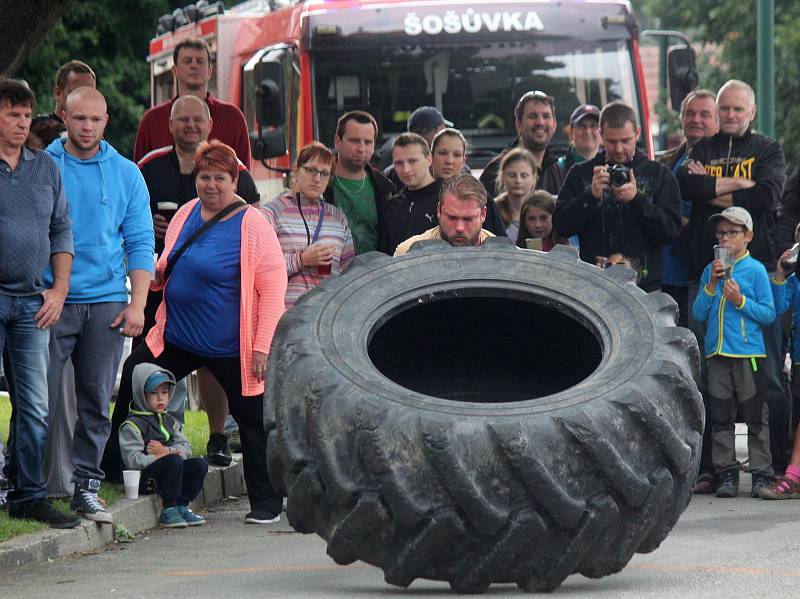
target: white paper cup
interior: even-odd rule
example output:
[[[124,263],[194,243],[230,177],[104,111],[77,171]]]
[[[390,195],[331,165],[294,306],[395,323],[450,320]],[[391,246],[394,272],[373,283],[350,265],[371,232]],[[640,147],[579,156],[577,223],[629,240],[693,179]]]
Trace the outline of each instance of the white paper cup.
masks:
[[[139,494],[139,485],[141,472],[138,470],[123,470],[123,476],[125,493],[125,497],[129,499],[137,499]]]

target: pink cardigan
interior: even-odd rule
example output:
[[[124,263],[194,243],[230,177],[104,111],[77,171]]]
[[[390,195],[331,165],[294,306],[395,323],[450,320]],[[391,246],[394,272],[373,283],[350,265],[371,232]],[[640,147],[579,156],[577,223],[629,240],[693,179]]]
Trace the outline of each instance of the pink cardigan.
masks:
[[[257,209],[248,206],[242,221],[241,250],[241,304],[239,317],[242,396],[253,396],[264,392],[264,382],[257,382],[252,370],[252,353],[256,351],[268,354],[276,326],[284,311],[284,301],[287,285],[287,277],[282,250],[274,230]],[[163,289],[163,278],[167,260],[190,213],[199,200],[195,199],[181,207],[170,222],[165,238],[165,248],[156,265],[156,280],[151,283],[151,289],[155,291]],[[162,300],[156,314],[156,324],[147,335],[146,342],[155,358],[164,351],[164,331],[167,318],[166,300]]]

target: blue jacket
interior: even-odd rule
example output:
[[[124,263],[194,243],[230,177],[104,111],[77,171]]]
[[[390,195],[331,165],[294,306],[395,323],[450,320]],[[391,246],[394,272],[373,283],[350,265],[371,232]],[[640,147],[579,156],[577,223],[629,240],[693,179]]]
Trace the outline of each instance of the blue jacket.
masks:
[[[92,303],[112,301],[127,301],[126,275],[129,270],[144,270],[152,272],[154,264],[154,231],[149,205],[149,195],[143,178],[137,166],[122,156],[105,141],[101,141],[98,153],[85,161],[67,153],[62,139],[56,139],[46,150],[54,159],[60,170],[66,193],[73,230],[74,256],[67,303]],[[53,279],[49,269],[44,273],[48,285]]]
[[[766,357],[761,327],[772,323],[775,318],[775,312],[769,278],[764,266],[747,252],[735,261],[732,270],[732,277],[737,283],[744,298],[742,305],[737,307],[729,303],[722,292],[724,281],[719,281],[713,295],[708,293],[706,286],[710,279],[711,264],[707,265],[702,274],[700,284],[701,288],[691,309],[695,320],[706,322],[705,351],[706,358],[716,355],[731,357]]]
[[[772,280],[771,282],[773,297],[776,313],[782,316],[790,307],[792,310],[792,323],[791,358],[793,363],[800,363],[800,281],[794,273],[781,283]]]

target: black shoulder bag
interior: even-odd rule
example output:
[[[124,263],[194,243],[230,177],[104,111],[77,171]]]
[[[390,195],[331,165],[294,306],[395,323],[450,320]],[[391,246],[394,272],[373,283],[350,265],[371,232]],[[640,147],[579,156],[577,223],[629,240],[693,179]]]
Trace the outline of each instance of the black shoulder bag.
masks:
[[[246,204],[245,202],[237,202],[231,204],[219,212],[194,232],[175,252],[168,260],[164,273],[164,284],[167,281],[178,260],[185,252],[197,239],[211,228],[211,227],[233,211]]]

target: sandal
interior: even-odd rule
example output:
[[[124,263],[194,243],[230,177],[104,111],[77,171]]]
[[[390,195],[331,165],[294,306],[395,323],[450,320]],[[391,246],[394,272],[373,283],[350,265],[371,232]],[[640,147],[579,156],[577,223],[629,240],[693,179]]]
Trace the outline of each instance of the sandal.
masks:
[[[777,500],[786,499],[800,499],[800,484],[787,477],[781,477],[771,486],[760,489],[759,496],[763,499]]]
[[[714,475],[711,473],[700,473],[697,478],[694,487],[694,494],[710,494],[716,492],[716,483]]]

